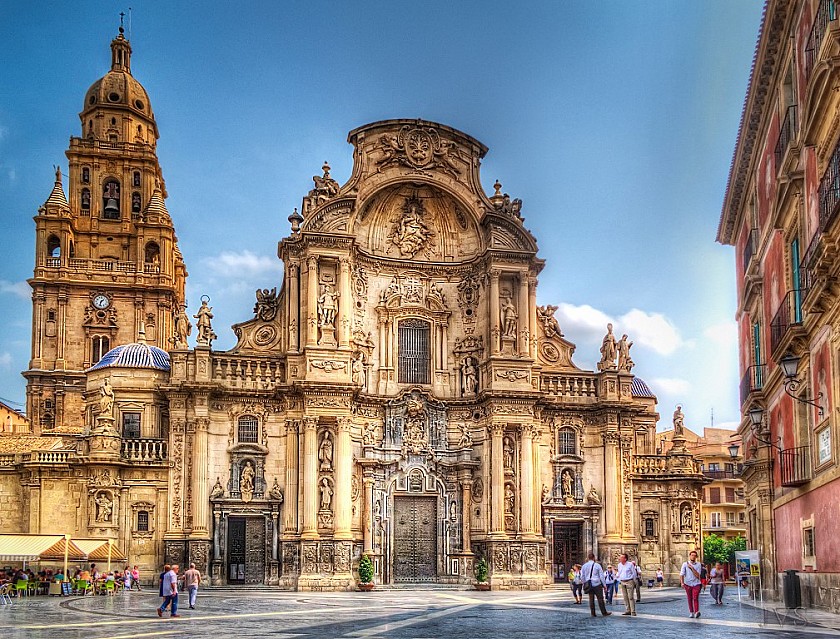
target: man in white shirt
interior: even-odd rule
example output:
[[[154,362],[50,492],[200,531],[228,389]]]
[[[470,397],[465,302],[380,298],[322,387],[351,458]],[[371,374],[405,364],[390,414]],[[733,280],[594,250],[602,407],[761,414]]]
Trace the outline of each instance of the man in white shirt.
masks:
[[[697,560],[699,554],[695,551],[689,552],[689,561],[683,563],[680,573],[680,582],[686,591],[691,618],[700,618],[699,603],[699,596],[702,584],[701,579],[701,574],[702,566]]]
[[[602,616],[608,616],[612,614],[606,610],[603,587],[604,581],[604,575],[602,567],[596,562],[594,553],[589,553],[588,560],[581,569],[581,574],[584,586],[583,587],[585,593],[587,589],[587,583],[589,587],[588,593],[591,616],[596,617],[595,602],[595,598],[597,597]]]
[[[618,579],[620,583],[623,599],[625,604],[626,610],[623,614],[625,616],[636,616],[634,592],[637,573],[634,565],[628,561],[626,554],[621,554],[618,569]]]
[[[636,571],[636,581],[634,582],[635,602],[641,602],[641,593],[642,573],[641,569],[635,561],[631,561]]]
[[[164,575],[162,585],[162,592],[165,598],[163,603],[157,610],[158,616],[162,617],[163,613],[171,603],[171,617],[176,618],[181,616],[177,614],[178,604],[178,578],[177,574],[179,569],[179,565],[172,565],[170,570]]]

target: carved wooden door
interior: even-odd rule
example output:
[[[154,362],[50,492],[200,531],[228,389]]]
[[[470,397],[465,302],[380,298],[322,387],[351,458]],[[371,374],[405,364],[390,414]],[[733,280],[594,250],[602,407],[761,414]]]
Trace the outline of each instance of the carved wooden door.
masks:
[[[555,582],[565,581],[569,570],[575,563],[584,563],[581,547],[581,524],[559,522],[555,521],[553,527],[553,565]]]
[[[245,583],[245,543],[246,519],[242,518],[234,518],[230,517],[227,522],[227,552],[228,558],[227,562],[228,570],[227,579],[229,584],[241,584]]]
[[[395,582],[415,582],[434,581],[437,577],[437,499],[433,497],[394,497],[394,540],[393,573]]]
[[[251,517],[246,519],[246,526],[245,535],[246,539],[245,552],[245,584],[262,584],[265,580],[266,531],[266,522],[264,518],[258,517]]]

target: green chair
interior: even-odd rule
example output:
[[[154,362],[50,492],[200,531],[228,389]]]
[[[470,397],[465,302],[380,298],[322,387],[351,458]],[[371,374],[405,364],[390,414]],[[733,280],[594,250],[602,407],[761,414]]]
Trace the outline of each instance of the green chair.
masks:
[[[84,595],[91,594],[94,592],[93,587],[89,581],[79,579],[76,583],[76,589],[77,593]]]
[[[106,594],[112,596],[116,594],[116,581],[105,581],[103,588],[103,594]]]
[[[19,596],[23,596],[27,594],[28,590],[28,580],[18,580],[14,585],[13,589]]]

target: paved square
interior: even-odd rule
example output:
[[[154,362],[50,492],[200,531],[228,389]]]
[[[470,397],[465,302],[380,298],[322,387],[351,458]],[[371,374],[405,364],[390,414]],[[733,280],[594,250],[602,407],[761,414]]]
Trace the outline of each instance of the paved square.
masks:
[[[799,639],[838,636],[838,630],[778,618],[777,613],[738,605],[734,588],[729,590],[724,607],[712,606],[708,595],[701,596],[702,619],[689,619],[682,591],[673,588],[644,592],[637,618],[622,617],[623,603],[614,604],[612,617],[591,619],[587,604],[574,605],[567,587],[537,592],[479,592],[468,590],[379,590],[369,593],[304,593],[263,590],[205,590],[200,593],[195,611],[183,606],[181,619],[158,619],[154,609],[161,602],[154,591],[133,592],[114,597],[30,598],[0,608],[0,634],[6,638],[115,639],[137,637],[299,637],[376,639],[381,638],[419,639],[437,637],[548,637],[571,633],[576,637],[602,637],[618,633],[654,639],[732,637],[795,637]]]

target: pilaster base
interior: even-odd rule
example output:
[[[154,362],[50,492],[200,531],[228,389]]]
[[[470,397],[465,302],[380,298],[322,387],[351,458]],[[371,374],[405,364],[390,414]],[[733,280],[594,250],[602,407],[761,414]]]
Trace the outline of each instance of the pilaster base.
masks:
[[[489,570],[488,580],[492,590],[542,590],[549,582],[548,573],[546,567],[546,546],[545,542],[501,541],[491,541],[473,545],[479,554],[487,558]]]

